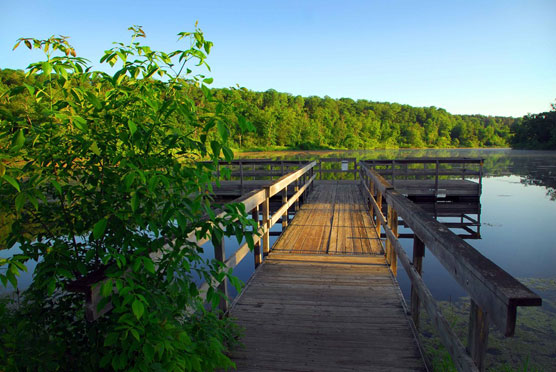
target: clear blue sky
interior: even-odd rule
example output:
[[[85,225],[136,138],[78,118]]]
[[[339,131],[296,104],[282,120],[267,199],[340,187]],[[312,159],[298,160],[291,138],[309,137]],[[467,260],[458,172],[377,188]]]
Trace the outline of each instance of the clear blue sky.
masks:
[[[0,17],[0,68],[25,68],[37,55],[23,48],[11,52],[16,39],[23,36],[45,38],[53,34],[69,35],[78,53],[96,63],[113,41],[128,41],[127,27],[133,24],[143,25],[151,46],[164,50],[176,49],[176,32],[193,29],[196,19],[208,39],[216,44],[209,58],[215,87],[243,86],[256,91],[271,89],[303,96],[313,95],[395,102],[417,106],[438,106],[454,113],[520,116],[549,110],[556,97],[556,0],[499,1],[451,0],[436,1],[396,0],[372,1],[274,1],[268,0],[246,1],[139,1],[92,1],[4,0]]]

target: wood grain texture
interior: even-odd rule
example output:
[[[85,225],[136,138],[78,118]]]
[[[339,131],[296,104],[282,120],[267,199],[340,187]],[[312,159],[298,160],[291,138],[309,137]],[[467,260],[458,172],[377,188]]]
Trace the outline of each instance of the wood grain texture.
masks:
[[[382,246],[374,224],[370,217],[363,197],[357,183],[348,181],[314,181],[315,185],[307,200],[296,214],[286,230],[273,247],[273,251],[302,254],[324,254],[357,255],[382,254]]]
[[[273,251],[255,274],[233,306],[230,314],[245,330],[241,341],[245,346],[234,351],[231,356],[239,371],[424,371],[426,369],[401,302],[399,288],[389,271],[383,256],[328,255],[280,253]]]

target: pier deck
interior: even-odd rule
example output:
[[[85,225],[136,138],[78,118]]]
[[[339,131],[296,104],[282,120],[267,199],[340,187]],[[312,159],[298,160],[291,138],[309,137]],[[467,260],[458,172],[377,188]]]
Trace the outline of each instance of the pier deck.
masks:
[[[402,303],[401,292],[385,261],[382,246],[368,212],[358,185],[352,181],[317,182],[312,193],[273,248],[272,252],[256,272],[229,312],[246,331],[242,340],[245,347],[234,352],[232,356],[239,371],[422,371],[426,368]]]

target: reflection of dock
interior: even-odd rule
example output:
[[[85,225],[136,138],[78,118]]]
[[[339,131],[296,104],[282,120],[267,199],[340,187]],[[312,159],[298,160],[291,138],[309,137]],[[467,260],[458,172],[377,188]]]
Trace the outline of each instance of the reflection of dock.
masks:
[[[481,239],[480,230],[481,222],[481,205],[479,201],[471,202],[462,202],[454,201],[440,202],[414,202],[420,207],[430,214],[435,219],[451,229],[455,234],[464,239]],[[399,234],[399,238],[414,238],[414,233],[403,233]],[[406,226],[402,221],[401,225]]]

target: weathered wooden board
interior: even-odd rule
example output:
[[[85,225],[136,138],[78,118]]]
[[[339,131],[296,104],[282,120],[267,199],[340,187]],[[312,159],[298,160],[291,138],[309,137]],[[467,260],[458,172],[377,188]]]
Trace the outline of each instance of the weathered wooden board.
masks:
[[[383,257],[370,256],[336,255],[332,256],[309,254],[300,255],[273,251],[257,271],[233,306],[230,315],[246,330],[241,340],[245,347],[233,351],[232,358],[240,371],[426,371],[425,366],[402,305],[399,290],[386,265]]]
[[[338,181],[315,181],[315,187],[307,201],[300,209],[286,230],[273,247],[273,251],[302,254],[334,254],[365,255],[382,253],[382,245],[371,220],[358,185],[354,182]]]

